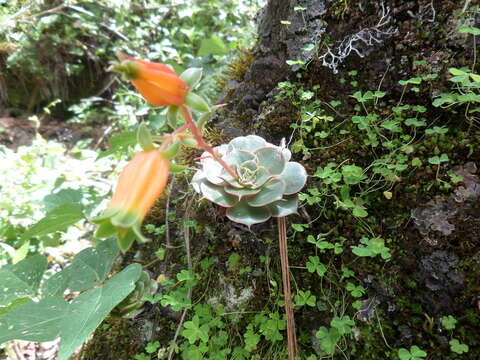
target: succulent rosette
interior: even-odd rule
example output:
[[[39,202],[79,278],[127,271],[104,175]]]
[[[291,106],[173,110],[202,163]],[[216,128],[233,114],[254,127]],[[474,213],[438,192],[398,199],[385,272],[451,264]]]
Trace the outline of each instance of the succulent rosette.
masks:
[[[125,318],[134,318],[144,310],[143,306],[146,301],[144,296],[153,295],[158,289],[158,285],[155,280],[151,279],[150,274],[146,271],[142,271],[140,277],[137,281],[135,285],[135,289],[116,307],[113,314]]]
[[[236,179],[230,174],[208,153],[203,154],[200,161],[201,167],[195,174],[192,180],[193,188],[206,199],[220,206],[227,208],[227,216],[230,220],[249,226],[266,221],[271,217],[283,217],[296,212],[298,207],[298,193],[306,183],[307,175],[306,171],[302,165],[296,162],[291,162],[291,152],[283,146],[275,146],[255,134],[243,137],[237,137],[228,143],[215,148],[216,152],[237,175]]]

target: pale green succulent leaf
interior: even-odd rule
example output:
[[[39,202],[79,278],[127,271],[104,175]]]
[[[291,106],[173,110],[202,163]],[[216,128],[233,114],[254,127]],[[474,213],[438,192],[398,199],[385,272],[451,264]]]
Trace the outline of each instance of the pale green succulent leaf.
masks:
[[[262,138],[258,136],[254,135],[249,135],[245,137],[238,137],[232,140],[229,144],[229,150],[237,149],[238,150],[244,150],[252,152],[256,150],[261,147],[267,146],[267,142]]]
[[[194,89],[196,85],[200,82],[202,76],[203,70],[204,69],[200,68],[193,67],[187,69],[179,76],[181,80],[182,80],[187,83],[190,89]]]
[[[235,206],[228,209],[226,214],[229,219],[235,222],[243,224],[249,227],[255,224],[264,222],[270,218],[270,213],[267,208],[259,207],[255,208],[249,206],[247,202],[244,199]]]
[[[205,181],[200,184],[201,194],[208,200],[214,203],[223,207],[232,207],[238,202],[238,198],[226,193],[222,187],[211,184]]]
[[[223,185],[226,183],[219,177],[223,172],[223,168],[212,156],[208,154],[203,158],[201,162],[203,167],[203,173],[208,181],[216,185]]]
[[[239,189],[244,188],[244,185],[241,184],[234,178],[230,174],[225,171],[224,171],[221,177],[219,177],[227,183],[226,187],[230,186],[231,187]]]
[[[282,173],[279,177],[281,179],[285,182],[286,186],[285,195],[289,195],[294,194],[300,191],[304,186],[306,182],[307,178],[307,174],[305,168],[300,164],[296,162],[288,162],[285,167],[284,171]]]
[[[290,161],[291,157],[291,151],[287,148],[282,148],[281,151],[284,158],[286,162]]]
[[[272,203],[281,199],[282,199],[286,186],[282,180],[276,179],[274,178],[261,187],[261,191],[256,195],[252,197],[247,199],[248,205],[255,207],[261,207]]]
[[[240,199],[253,196],[254,195],[258,194],[261,190],[262,189],[251,189],[247,188],[237,189],[230,187],[225,187],[224,189],[226,193],[230,194],[239,198]]]
[[[279,148],[275,147],[264,147],[254,151],[257,158],[258,164],[266,168],[267,171],[272,175],[278,175],[282,173],[285,167],[286,162]]]
[[[259,188],[261,187],[268,181],[273,177],[264,167],[260,167],[257,169],[256,178],[256,179],[254,183],[253,188]]]
[[[177,106],[172,105],[168,107],[168,108],[166,117],[168,125],[173,128],[177,128],[179,126],[180,122],[179,120],[178,122],[179,116],[179,107]]]
[[[252,161],[255,157],[252,153],[244,150],[240,150],[234,149],[233,151],[227,152],[227,153],[224,157],[225,162],[229,165],[239,165],[247,161]]]
[[[292,214],[297,212],[298,206],[298,197],[296,194],[295,196],[291,196],[275,202],[267,206],[268,207],[273,217],[284,217]]]
[[[258,169],[258,165],[256,161],[254,160],[248,160],[250,161],[246,161],[240,164],[240,168],[244,168],[248,169],[252,171],[256,171]]]
[[[197,193],[201,194],[201,191],[200,184],[206,181],[206,177],[204,172],[199,170],[199,171],[196,172],[192,178],[191,183],[192,186]]]

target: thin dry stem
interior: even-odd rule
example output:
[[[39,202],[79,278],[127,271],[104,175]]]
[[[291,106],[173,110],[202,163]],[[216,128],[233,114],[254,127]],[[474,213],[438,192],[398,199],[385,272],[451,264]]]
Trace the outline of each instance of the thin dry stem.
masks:
[[[183,229],[184,235],[184,242],[187,259],[187,262],[189,271],[192,271],[193,266],[190,248],[190,227],[185,224]],[[188,310],[186,307],[183,311],[171,345],[170,346],[170,350],[168,360],[171,360],[173,357],[177,339],[179,335],[181,329],[182,329],[186,314]],[[193,198],[191,198],[187,205],[183,223],[186,224],[190,217],[190,211],[193,200]],[[187,298],[191,300],[192,294],[192,287],[188,288]]]
[[[288,360],[295,360],[297,353],[297,346],[295,324],[291,301],[291,296],[290,277],[288,259],[288,252],[286,232],[286,221],[284,217],[277,217],[278,223],[279,246],[281,262],[285,306],[285,310],[287,319],[287,331],[288,353]]]

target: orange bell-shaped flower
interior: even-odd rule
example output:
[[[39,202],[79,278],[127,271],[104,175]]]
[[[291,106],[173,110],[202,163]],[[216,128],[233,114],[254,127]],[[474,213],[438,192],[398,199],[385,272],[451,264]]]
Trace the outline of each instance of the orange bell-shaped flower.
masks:
[[[164,64],[137,59],[124,54],[118,54],[122,63],[112,66],[112,70],[121,72],[126,76],[149,103],[156,106],[165,106],[172,105],[179,106],[184,104],[185,95],[188,91],[188,86],[171,68]]]
[[[108,237],[116,235],[118,239],[120,248],[123,252],[129,249],[135,238],[141,242],[148,240],[141,234],[140,229],[141,223],[148,212],[167,185],[169,171],[171,164],[170,160],[166,157],[157,149],[137,153],[122,171],[120,175],[116,189],[106,211],[93,221],[101,224],[97,231],[97,237]]]
[[[171,162],[162,155],[160,151],[154,149],[150,151],[144,151],[136,154],[123,170],[120,176],[116,189],[108,207],[109,208],[119,209],[124,212],[135,215],[137,221],[141,222],[156,200],[166,187]]]

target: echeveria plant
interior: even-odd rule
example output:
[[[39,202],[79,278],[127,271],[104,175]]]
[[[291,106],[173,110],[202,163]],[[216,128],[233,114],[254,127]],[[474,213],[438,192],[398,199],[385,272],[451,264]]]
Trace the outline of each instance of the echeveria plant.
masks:
[[[227,209],[227,216],[230,220],[249,226],[266,221],[271,217],[283,217],[296,212],[298,205],[298,193],[306,183],[307,174],[303,166],[296,162],[290,162],[291,152],[283,146],[275,146],[255,134],[243,137],[237,137],[228,144],[224,144],[215,148],[217,154],[236,173],[236,178],[229,173],[206,151],[202,156],[200,162],[202,167],[197,171],[192,180],[192,184],[195,190],[208,200]]]

